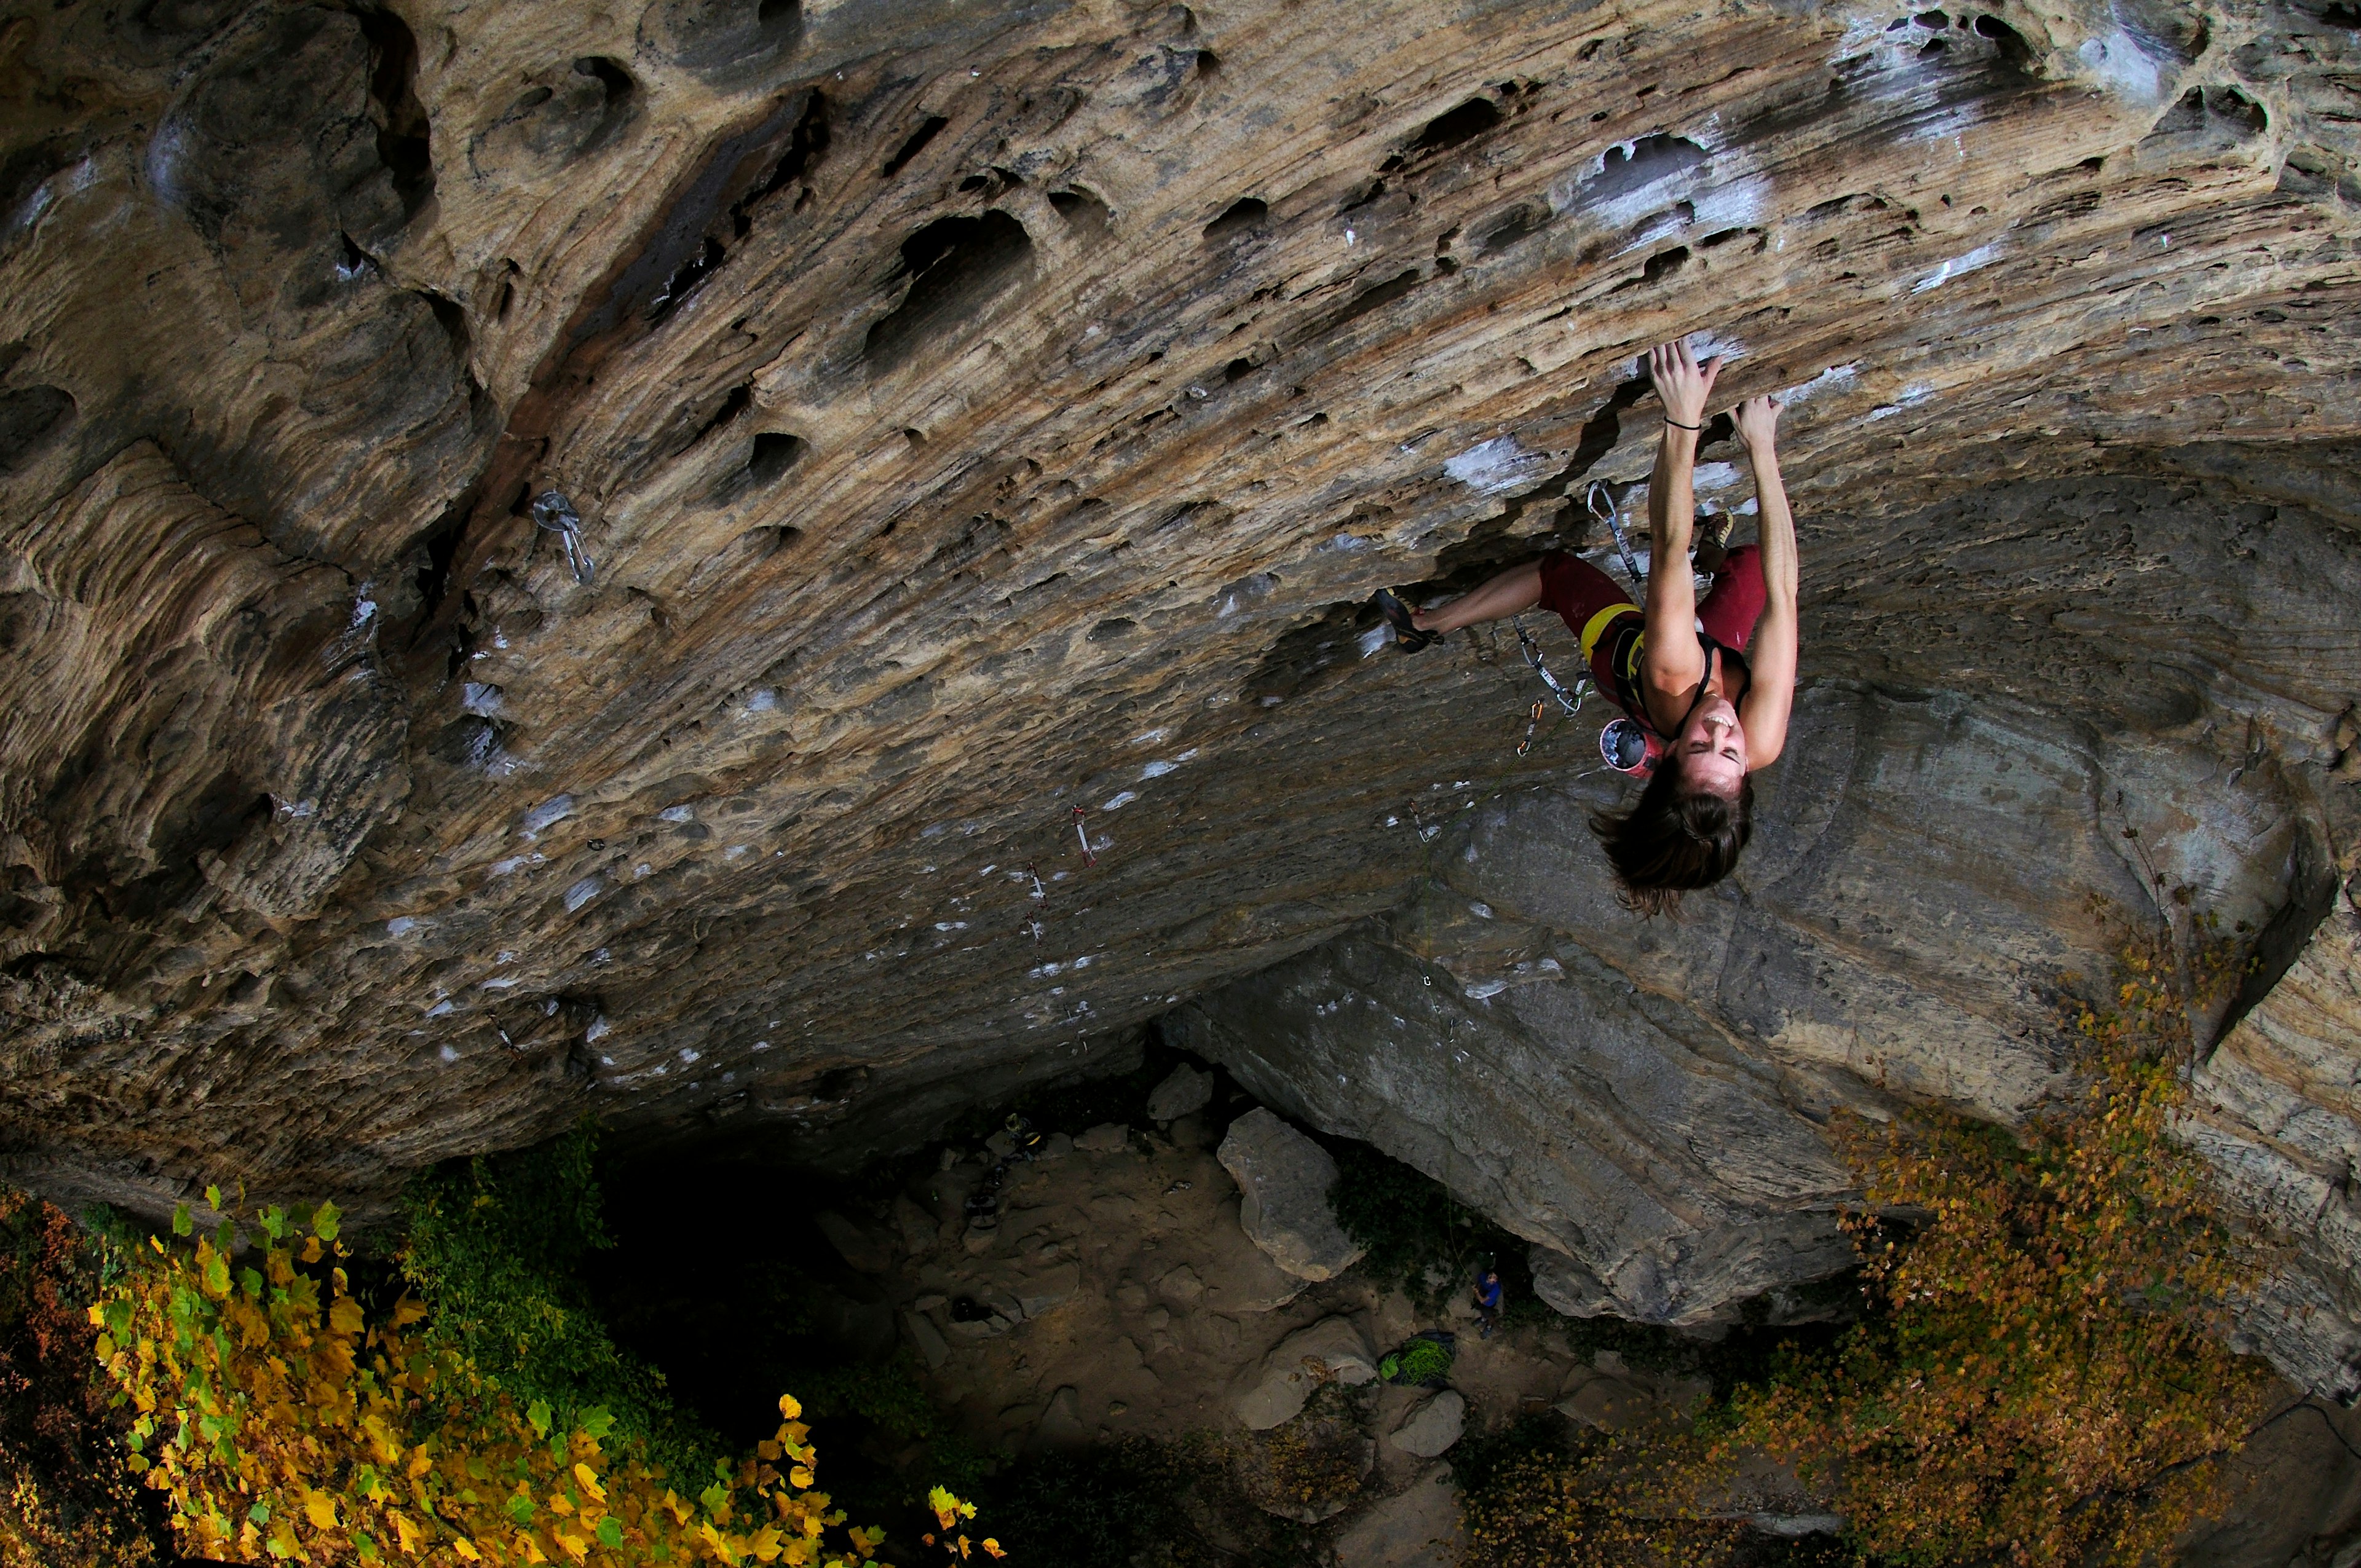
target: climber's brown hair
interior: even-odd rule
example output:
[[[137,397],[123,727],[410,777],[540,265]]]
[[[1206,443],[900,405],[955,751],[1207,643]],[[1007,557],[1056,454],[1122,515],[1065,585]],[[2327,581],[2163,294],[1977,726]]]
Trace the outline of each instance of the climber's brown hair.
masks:
[[[1613,867],[1620,898],[1627,907],[1646,917],[1677,912],[1681,892],[1715,884],[1732,871],[1751,837],[1753,786],[1749,775],[1734,798],[1702,790],[1683,790],[1675,757],[1664,758],[1634,805],[1625,813],[1593,812],[1588,820]]]

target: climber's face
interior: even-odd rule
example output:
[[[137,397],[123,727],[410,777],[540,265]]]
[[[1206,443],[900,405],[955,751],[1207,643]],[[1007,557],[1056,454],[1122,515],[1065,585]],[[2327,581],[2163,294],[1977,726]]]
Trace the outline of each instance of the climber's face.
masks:
[[[1747,772],[1746,739],[1735,707],[1723,696],[1708,694],[1694,709],[1673,743],[1672,751],[1680,772],[1685,793],[1709,793],[1730,798],[1738,796]]]

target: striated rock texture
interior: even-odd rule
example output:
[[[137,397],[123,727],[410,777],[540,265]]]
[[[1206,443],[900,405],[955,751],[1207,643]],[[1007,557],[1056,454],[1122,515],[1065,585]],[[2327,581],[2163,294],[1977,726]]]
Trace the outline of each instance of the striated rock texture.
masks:
[[[626,1139],[726,1139],[818,1164],[899,1146],[974,1100],[1117,1061],[1168,1008],[1274,1103],[1400,1151],[1568,1259],[1568,1299],[1678,1321],[1826,1266],[1839,1179],[1810,1124],[1829,1103],[1920,1093],[2004,1116],[2040,1092],[2048,990],[2104,955],[2086,895],[2136,905],[2159,873],[2266,934],[2257,995],[2304,950],[2317,988],[2350,966],[2311,934],[2353,862],[2356,627],[2355,33],[2346,5],[2065,0],[1961,6],[1208,4],[666,0],[621,7],[18,0],[0,6],[0,1109],[15,1179],[154,1212],[216,1179],[379,1212],[408,1169],[600,1116]],[[1550,541],[1596,549],[1584,487],[1642,477],[1655,425],[1633,356],[1681,332],[1733,356],[1726,395],[1789,389],[1787,464],[1804,521],[1806,693],[1744,873],[1670,929],[1622,916],[1581,828],[1598,708],[1513,753],[1537,688],[1500,635],[1364,662],[1371,587],[1453,590]],[[2315,1093],[2296,1017],[2253,1012],[2216,1115],[2231,1167],[2312,1208],[2322,1299],[2352,1295],[2333,1135],[2281,1110]],[[1709,499],[1744,497],[1719,425],[1700,481]]]

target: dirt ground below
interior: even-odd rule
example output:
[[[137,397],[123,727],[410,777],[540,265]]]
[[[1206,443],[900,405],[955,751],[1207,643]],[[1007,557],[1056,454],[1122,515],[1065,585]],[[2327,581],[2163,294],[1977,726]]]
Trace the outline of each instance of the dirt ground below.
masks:
[[[1464,1546],[1458,1495],[1450,1483],[1450,1449],[1418,1454],[1393,1441],[1431,1392],[1378,1382],[1318,1394],[1301,1416],[1269,1433],[1248,1432],[1236,1401],[1268,1373],[1280,1342],[1327,1319],[1348,1323],[1375,1360],[1422,1331],[1451,1330],[1457,1341],[1448,1385],[1464,1399],[1465,1434],[1494,1433],[1521,1416],[1561,1409],[1565,1420],[1616,1424],[1699,1395],[1702,1384],[1630,1369],[1611,1352],[1584,1354],[1569,1323],[1510,1322],[1486,1339],[1464,1294],[1430,1315],[1359,1267],[1316,1284],[1283,1273],[1241,1229],[1238,1188],[1213,1154],[1225,1112],[1214,1107],[1159,1127],[1109,1124],[1049,1134],[1029,1160],[1003,1166],[996,1221],[972,1223],[966,1201],[989,1187],[995,1149],[945,1150],[933,1172],[822,1217],[822,1228],[851,1266],[873,1278],[899,1336],[921,1362],[927,1389],[968,1441],[1008,1458],[1134,1438],[1216,1443],[1261,1507],[1310,1527],[1313,1556],[1338,1568],[1447,1568]],[[2242,1568],[2329,1563],[2361,1515],[2361,1470],[2349,1413],[2297,1411],[2258,1434],[2239,1464],[2246,1483],[2232,1513],[2192,1542],[2185,1562]],[[2326,1501],[2296,1519],[2279,1505],[2290,1496]],[[1308,1482],[1262,1476],[1310,1464]]]

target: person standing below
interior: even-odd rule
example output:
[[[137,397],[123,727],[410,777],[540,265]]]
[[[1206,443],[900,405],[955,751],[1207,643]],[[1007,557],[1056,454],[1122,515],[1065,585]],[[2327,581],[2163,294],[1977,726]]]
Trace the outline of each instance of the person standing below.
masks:
[[[1488,1264],[1478,1272],[1474,1288],[1474,1299],[1479,1327],[1479,1338],[1488,1339],[1499,1318],[1504,1296],[1504,1288],[1496,1268]]]
[[[1797,671],[1799,565],[1794,525],[1775,453],[1776,398],[1749,398],[1731,411],[1738,437],[1749,455],[1758,499],[1758,543],[1723,552],[1717,542],[1699,553],[1697,565],[1712,572],[1712,588],[1699,604],[1688,565],[1695,528],[1694,458],[1721,358],[1696,361],[1685,341],[1652,349],[1648,372],[1663,407],[1663,427],[1649,489],[1653,560],[1642,610],[1604,571],[1558,551],[1508,571],[1434,610],[1415,611],[1382,589],[1376,599],[1405,650],[1414,652],[1451,630],[1542,606],[1559,614],[1576,636],[1601,686],[1663,746],[1663,759],[1630,809],[1591,817],[1627,906],[1648,917],[1676,910],[1681,893],[1712,885],[1730,874],[1752,835],[1752,773],[1776,759],[1785,745]]]

